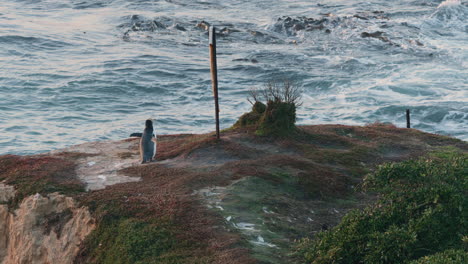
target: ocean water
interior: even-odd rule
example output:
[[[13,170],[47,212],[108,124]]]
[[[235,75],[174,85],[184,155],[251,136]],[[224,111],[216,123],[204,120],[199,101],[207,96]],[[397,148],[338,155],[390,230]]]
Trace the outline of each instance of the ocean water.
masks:
[[[0,0],[0,153],[27,154],[38,153],[95,140],[122,139],[134,132],[142,132],[146,118],[154,118],[156,132],[160,134],[208,132],[214,130],[214,111],[209,70],[208,35],[202,24],[206,22],[218,28],[218,60],[221,128],[229,127],[243,113],[251,108],[246,98],[251,87],[260,87],[270,80],[285,78],[296,81],[303,89],[302,105],[298,112],[298,124],[323,124],[334,123],[360,125],[376,122],[391,122],[398,126],[405,127],[405,109],[411,109],[413,127],[428,132],[443,134],[468,140],[468,5],[466,1],[452,0],[370,0],[366,1],[348,0],[309,1],[283,0],[197,0]]]

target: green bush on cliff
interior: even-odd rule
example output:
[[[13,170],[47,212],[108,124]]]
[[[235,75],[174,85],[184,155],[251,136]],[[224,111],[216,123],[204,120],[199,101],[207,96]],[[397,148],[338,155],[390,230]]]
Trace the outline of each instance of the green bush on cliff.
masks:
[[[258,101],[253,104],[251,112],[250,112],[243,114],[235,124],[234,127],[242,127],[257,126],[264,112],[265,112],[266,108],[265,104],[263,104],[263,103]]]
[[[452,249],[441,252],[428,256],[426,256],[414,261],[411,261],[410,264],[461,264],[468,263],[468,252],[467,252],[463,250],[457,250]]]
[[[254,128],[257,135],[268,136],[285,136],[294,131],[295,129],[296,113],[296,109],[300,104],[299,100],[301,96],[301,91],[298,85],[290,81],[286,80],[280,84],[277,82],[268,82],[262,90],[251,89],[249,101],[253,106],[252,111],[241,116],[234,126],[235,127],[250,127]],[[262,100],[266,103],[261,102]]]
[[[364,187],[380,193],[380,198],[375,204],[362,210],[354,210],[347,214],[339,225],[329,231],[319,233],[315,239],[303,239],[298,246],[298,254],[309,263],[405,263],[416,260],[413,264],[418,263],[464,263],[462,262],[453,262],[466,257],[466,253],[463,249],[463,242],[466,238],[468,226],[468,199],[467,195],[468,185],[468,154],[457,153],[434,156],[425,159],[413,160],[400,163],[391,163],[380,166],[376,172],[365,178]],[[454,258],[452,262],[443,262]],[[451,249],[459,251],[446,251]]]
[[[295,129],[296,113],[296,105],[293,103],[284,102],[280,101],[268,101],[267,104],[266,109],[260,120],[256,133],[258,135],[265,135],[286,136]]]

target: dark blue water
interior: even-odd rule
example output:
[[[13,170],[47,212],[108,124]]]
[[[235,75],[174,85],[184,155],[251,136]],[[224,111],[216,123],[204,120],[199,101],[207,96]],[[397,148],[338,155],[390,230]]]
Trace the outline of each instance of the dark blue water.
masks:
[[[297,81],[303,89],[303,105],[299,110],[299,124],[337,123],[362,125],[375,122],[389,122],[405,127],[405,108],[411,108],[413,126],[424,131],[455,136],[468,140],[468,45],[467,2],[422,0],[408,1],[371,0],[366,2],[349,0],[334,1],[224,0],[205,1],[175,0],[171,1],[117,0],[88,1],[84,0],[43,1],[39,0],[0,0],[0,154],[10,153],[23,154],[38,153],[88,141],[124,138],[143,129],[145,119],[154,117],[158,134],[207,132],[214,130],[213,120],[214,114],[209,69],[207,31],[199,25],[204,20],[222,30],[218,38],[218,62],[222,129],[231,126],[239,116],[251,108],[246,99],[249,89],[279,77]]]

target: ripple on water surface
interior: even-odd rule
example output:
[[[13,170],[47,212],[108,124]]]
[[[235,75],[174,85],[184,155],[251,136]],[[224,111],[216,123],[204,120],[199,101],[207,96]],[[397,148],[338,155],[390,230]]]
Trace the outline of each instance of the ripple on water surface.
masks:
[[[354,0],[324,3],[298,1],[192,1],[188,0],[172,1],[83,1],[64,3],[45,1],[0,1],[0,108],[0,153],[36,153],[94,140],[123,138],[134,132],[141,132],[145,118],[155,118],[157,134],[202,132],[213,131],[213,109],[208,54],[207,25],[212,24],[218,27],[218,62],[222,128],[226,128],[251,107],[246,98],[251,87],[261,87],[267,80],[287,78],[297,81],[303,88],[303,106],[297,111],[300,124],[340,123],[361,125],[377,121],[394,123],[398,126],[405,126],[405,109],[411,108],[414,127],[426,131],[451,135],[468,140],[468,81],[466,72],[468,4],[457,0],[437,1],[392,1],[373,0],[366,2]]]

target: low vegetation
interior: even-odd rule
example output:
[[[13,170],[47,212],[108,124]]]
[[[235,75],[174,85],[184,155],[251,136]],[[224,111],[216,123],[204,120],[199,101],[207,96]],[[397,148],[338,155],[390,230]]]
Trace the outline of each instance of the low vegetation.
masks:
[[[200,247],[177,237],[178,232],[174,223],[168,219],[154,219],[151,221],[138,219],[138,218],[118,215],[106,214],[100,220],[97,228],[86,240],[82,248],[81,254],[75,261],[75,263],[89,263],[114,264],[133,263],[137,264],[164,263],[208,263],[212,262],[212,258],[211,254],[203,255],[199,254],[195,254]]]
[[[15,197],[11,202],[11,208],[15,208],[26,196],[32,195],[38,193],[43,195],[49,193],[57,192],[71,195],[86,191],[83,183],[76,178],[75,167],[76,167],[75,160],[78,154],[70,153],[63,153],[58,156],[24,156],[8,155],[0,156],[0,182],[4,182],[5,184],[14,186],[17,192]]]
[[[303,239],[298,245],[298,253],[307,263],[453,263],[467,263],[461,260],[467,260],[466,243],[466,237],[468,229],[468,209],[468,155],[452,150],[433,154],[428,157],[397,163],[388,163],[379,167],[376,172],[371,174],[365,179],[363,186],[365,190],[378,192],[381,196],[376,203],[362,210],[354,210],[348,213],[336,227],[329,231],[319,233],[315,239]]]
[[[300,100],[301,94],[301,90],[297,84],[288,80],[279,82],[272,81],[267,83],[263,90],[251,89],[249,101],[252,105],[252,111],[241,116],[238,121],[233,127],[249,128],[255,130],[256,135],[265,136],[269,136],[284,137],[293,134],[295,130],[296,114],[296,110],[301,104]]]
[[[461,264],[468,263],[468,254],[466,250],[457,249],[459,250],[457,250],[451,249],[431,255],[427,256],[426,256],[414,261],[410,262],[410,264]]]

